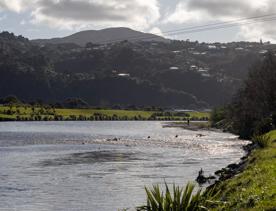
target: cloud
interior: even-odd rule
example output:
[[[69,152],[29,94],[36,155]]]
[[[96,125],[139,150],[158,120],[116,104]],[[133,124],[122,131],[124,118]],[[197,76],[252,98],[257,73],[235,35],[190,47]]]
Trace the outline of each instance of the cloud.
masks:
[[[176,6],[175,10],[164,18],[163,23],[168,24],[174,23],[181,24],[187,23],[191,24],[200,24],[210,22],[220,22],[250,17],[254,17],[269,14],[276,14],[276,7],[275,0],[209,0],[181,0]],[[236,39],[256,40],[255,41],[261,37],[272,40],[276,40],[276,29],[271,29],[272,22],[263,22],[261,23],[256,23],[248,25],[243,25],[239,27],[239,32]]]
[[[26,19],[25,21],[24,19],[20,21],[20,25],[26,25],[27,24]]]
[[[91,28],[96,29],[120,26],[128,27],[144,31],[148,31],[159,34],[161,31],[172,27],[179,28],[187,26],[203,25],[209,23],[220,22],[239,19],[241,18],[258,16],[266,14],[276,14],[276,7],[275,0],[175,0],[171,1],[159,0],[0,0],[0,11],[10,11],[16,14],[23,14],[21,24],[24,25],[32,24],[40,26],[47,26],[56,29],[67,29],[76,31]],[[272,27],[274,22],[264,22],[241,26],[234,29],[238,32],[236,36],[236,40],[258,40],[262,38],[266,40],[276,41],[276,28]],[[172,12],[171,10],[174,4],[176,5]],[[159,14],[161,10],[163,14]]]
[[[1,0],[0,3],[0,10],[8,10],[19,13],[25,10],[28,6],[27,6],[30,1],[24,0]]]
[[[164,36],[161,29],[157,27],[154,27],[148,32],[159,36]]]
[[[158,1],[156,0],[81,0],[9,0],[0,0],[0,9],[4,10],[8,10],[19,13],[27,10],[31,15],[31,23],[36,24],[45,24],[53,28],[68,29],[76,29],[88,27],[95,27],[100,26],[104,27],[113,26],[127,26],[139,29],[146,29],[159,19],[160,15]]]

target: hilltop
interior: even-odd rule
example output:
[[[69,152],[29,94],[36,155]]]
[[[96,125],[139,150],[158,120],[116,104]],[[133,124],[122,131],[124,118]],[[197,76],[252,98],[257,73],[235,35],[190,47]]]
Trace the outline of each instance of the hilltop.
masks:
[[[133,30],[129,28],[122,27],[118,27],[116,28],[108,28],[100,30],[90,30],[78,32],[74,34],[64,37],[60,38],[44,39],[40,39],[34,40],[32,41],[41,44],[47,44],[45,43],[52,44],[73,43],[81,46],[85,46],[86,44],[90,42],[96,44],[105,44],[113,42],[120,41],[128,40],[132,42],[147,41],[164,42],[168,42],[170,41],[160,36],[148,33],[145,33]]]

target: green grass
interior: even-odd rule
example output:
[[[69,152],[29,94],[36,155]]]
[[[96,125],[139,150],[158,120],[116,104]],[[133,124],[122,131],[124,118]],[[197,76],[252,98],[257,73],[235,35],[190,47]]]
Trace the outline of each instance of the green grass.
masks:
[[[266,134],[269,135],[271,140],[274,141],[276,140],[276,130],[274,130]]]
[[[225,205],[214,209],[215,210],[250,210],[254,211],[267,210],[276,210],[276,142],[275,144],[276,136],[276,129],[265,135],[269,136],[272,143],[269,147],[263,148],[255,149],[249,157],[247,165],[244,171],[233,178],[228,180],[224,181],[215,188],[220,191],[220,200],[226,201]]]
[[[210,112],[196,111],[190,111],[192,112],[187,112],[185,113],[189,114],[191,118],[200,118],[198,119],[203,118],[207,118],[205,117],[210,118],[210,114],[212,114]]]
[[[119,117],[127,116],[128,118],[132,118],[139,115],[144,118],[149,118],[153,112],[147,111],[140,111],[122,110],[110,110],[92,109],[56,109],[56,113],[57,115],[61,115],[67,117],[71,115],[77,115],[75,116],[83,115],[88,117],[96,113],[99,113],[103,115],[110,116],[116,115]]]
[[[258,145],[258,147],[265,148],[270,147],[272,144],[273,140],[270,136],[269,134],[266,134],[264,135],[255,136],[252,138],[252,142]]]
[[[35,118],[35,116],[39,116],[42,118],[46,118],[49,120],[54,120],[55,116],[62,116],[64,120],[72,117],[73,116],[77,117],[81,116],[87,119],[92,116],[95,116],[95,114],[101,115],[106,117],[110,117],[117,116],[118,119],[128,119],[130,120],[139,117],[138,119],[146,120],[150,118],[155,111],[129,110],[124,110],[102,109],[58,109],[52,110],[54,109],[49,109],[50,112],[44,113],[39,112],[41,109],[41,107],[35,107],[35,110],[33,111],[31,106],[26,106],[22,105],[20,106],[12,106],[12,109],[8,106],[0,106],[0,119],[4,120],[16,120],[17,117],[30,119],[31,117]],[[198,119],[203,118],[208,118],[210,114],[207,112],[198,112],[194,111],[192,112],[188,112],[190,118],[194,118]],[[161,120],[183,120],[183,116],[156,116],[156,119]],[[12,114],[7,114],[8,110],[12,110]],[[46,112],[45,108],[42,109]]]
[[[146,119],[150,117],[153,113],[154,112],[148,111],[124,110],[98,109],[97,109],[55,109],[55,115],[54,114],[50,115],[43,115],[42,113],[41,117],[46,116],[53,118],[56,115],[60,115],[66,118],[72,115],[77,116],[77,117],[81,115],[87,117],[89,117],[95,114],[95,113],[100,114],[106,116],[111,116],[115,115],[119,117],[122,117],[133,118],[136,116],[141,116],[141,117]],[[21,106],[17,107],[13,106],[12,111],[20,110],[19,111],[19,113],[15,113],[10,115],[4,113],[4,111],[10,110],[10,107],[6,106],[0,106],[0,118],[16,119],[17,116],[24,117],[30,117],[33,112],[31,107],[27,107]],[[37,107],[35,109],[35,113],[37,113],[40,109],[41,108]]]

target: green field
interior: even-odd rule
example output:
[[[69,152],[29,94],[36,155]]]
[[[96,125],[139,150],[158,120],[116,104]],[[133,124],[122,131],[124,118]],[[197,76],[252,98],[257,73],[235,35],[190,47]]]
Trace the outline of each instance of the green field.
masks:
[[[271,146],[261,149],[255,149],[249,157],[248,163],[244,171],[233,178],[229,180],[222,182],[217,188],[217,190],[220,190],[220,198],[226,203],[214,210],[252,210],[256,211],[265,210],[276,210],[276,141],[276,130],[269,132],[268,134],[272,142]]]
[[[50,109],[47,112],[45,108],[41,113],[41,108],[36,106],[34,110],[33,111],[31,107],[13,107],[11,110],[16,112],[8,115],[5,111],[10,110],[10,108],[11,107],[5,106],[0,106],[0,117],[6,118],[15,119],[18,117],[16,116],[25,117],[29,117],[32,115],[40,115],[43,117],[47,116],[50,119],[55,117],[56,116],[61,116],[66,119],[67,118],[74,116],[78,117],[81,116],[88,118],[95,115],[109,116],[113,116],[115,115],[120,118],[126,117],[129,118],[134,118],[135,116],[139,116],[143,118],[147,119],[151,116],[153,112],[149,111],[138,111],[122,110],[118,110],[90,109]]]
[[[188,116],[184,116],[176,112],[171,112],[169,117],[167,114],[169,112],[156,112],[152,111],[132,110],[124,110],[102,109],[75,109],[55,108],[55,109],[48,107],[34,107],[21,105],[19,106],[0,106],[0,120],[63,120],[182,120],[185,118],[199,119],[202,118],[209,118],[209,112],[187,112]]]
[[[110,116],[117,115],[118,117],[122,117],[127,116],[128,118],[132,118],[139,115],[144,118],[149,118],[152,114],[154,112],[146,111],[141,111],[123,110],[109,110],[91,109],[56,109],[56,113],[59,115],[61,115],[67,117],[71,115],[77,115],[75,116],[82,115],[87,116],[87,117],[95,114],[96,113],[102,114],[103,115]]]
[[[190,111],[185,113],[189,114],[191,117],[192,118],[207,118],[205,117],[210,118],[210,112],[202,111]]]

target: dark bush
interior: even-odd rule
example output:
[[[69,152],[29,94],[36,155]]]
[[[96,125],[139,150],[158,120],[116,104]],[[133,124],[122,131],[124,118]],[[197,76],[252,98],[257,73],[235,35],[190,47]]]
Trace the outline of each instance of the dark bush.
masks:
[[[272,123],[275,129],[276,127],[276,113],[275,111],[272,115]]]
[[[273,129],[272,124],[272,119],[270,118],[265,118],[260,121],[258,121],[255,127],[254,134],[257,135],[261,135],[266,133]]]

